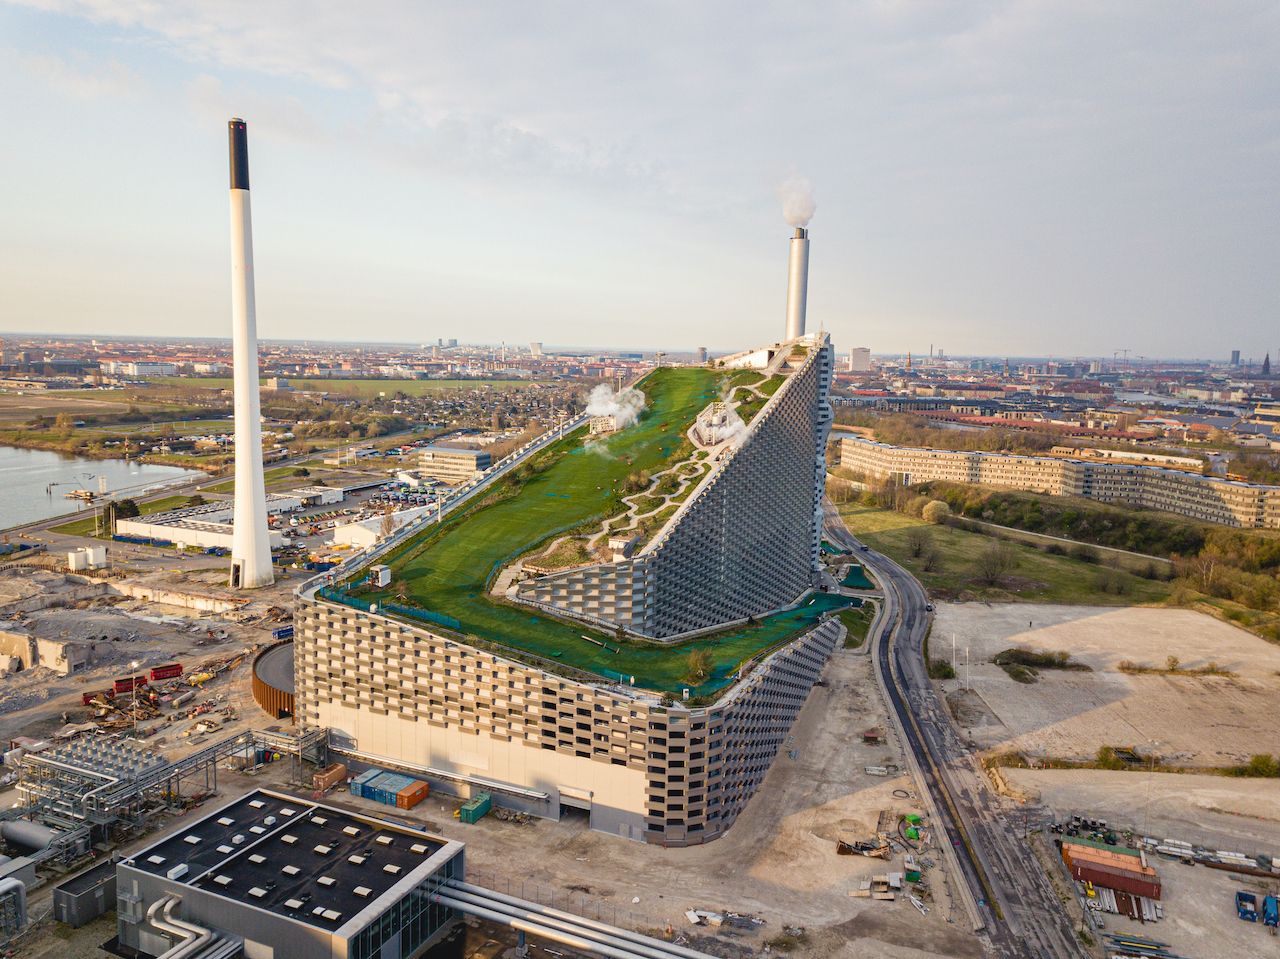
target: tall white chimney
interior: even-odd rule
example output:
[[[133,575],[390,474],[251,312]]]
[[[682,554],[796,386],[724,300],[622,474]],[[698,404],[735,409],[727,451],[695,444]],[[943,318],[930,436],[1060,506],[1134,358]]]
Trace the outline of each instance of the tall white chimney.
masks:
[[[230,233],[231,241],[235,450],[235,486],[233,524],[231,587],[256,588],[271,585],[274,581],[267,518],[261,440],[258,355],[253,270],[252,231],[250,206],[246,123],[237,117],[229,121],[230,174]]]
[[[797,226],[790,244],[787,302],[786,339],[790,340],[805,335],[807,299],[807,281],[809,250],[807,228]]]

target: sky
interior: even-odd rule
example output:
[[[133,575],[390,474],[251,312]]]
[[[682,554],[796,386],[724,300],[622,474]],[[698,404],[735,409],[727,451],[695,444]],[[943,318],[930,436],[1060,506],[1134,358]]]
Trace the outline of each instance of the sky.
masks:
[[[954,354],[1221,358],[1238,348],[1246,358],[1280,350],[1280,5],[1269,2],[951,2],[462,3],[145,0],[0,0],[0,115],[9,134],[0,155],[0,331],[217,336],[230,334],[226,119],[243,116],[249,131],[259,334],[263,337],[379,341],[531,342],[636,349],[736,349],[782,336],[788,239],[781,185],[803,177],[814,190],[808,327],[829,330],[838,349]]]

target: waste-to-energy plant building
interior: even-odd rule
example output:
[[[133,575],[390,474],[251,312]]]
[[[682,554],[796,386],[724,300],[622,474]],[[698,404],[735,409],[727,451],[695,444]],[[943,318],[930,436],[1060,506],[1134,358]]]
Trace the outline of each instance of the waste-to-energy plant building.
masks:
[[[331,741],[371,762],[399,767],[464,794],[486,790],[503,804],[555,819],[570,810],[586,811],[591,827],[633,839],[676,846],[709,841],[728,829],[762,780],[844,629],[832,613],[851,600],[815,592],[820,565],[820,537],[833,350],[826,334],[805,334],[803,296],[788,295],[790,338],[693,368],[660,368],[635,384],[652,402],[635,425],[592,435],[585,415],[573,433],[534,453],[509,476],[501,462],[488,473],[508,491],[442,521],[425,517],[380,549],[300,589],[294,649],[297,720],[311,727],[329,727]],[[658,459],[650,487],[610,520],[578,502],[609,496],[609,465],[632,457]],[[555,546],[566,529],[600,528],[592,561],[555,565]],[[546,519],[522,539],[483,550],[532,515]],[[383,588],[362,575],[376,558],[390,567],[395,581]],[[513,505],[503,524],[482,525],[505,501]],[[467,558],[482,568],[466,581]],[[592,443],[605,443],[602,457],[591,456]],[[806,279],[793,263],[789,282]]]

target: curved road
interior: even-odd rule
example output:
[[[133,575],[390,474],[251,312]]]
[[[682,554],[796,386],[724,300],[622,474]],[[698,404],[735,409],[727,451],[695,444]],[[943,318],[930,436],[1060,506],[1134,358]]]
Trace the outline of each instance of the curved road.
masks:
[[[858,557],[879,580],[886,596],[879,634],[873,638],[876,669],[922,784],[927,791],[936,817],[951,845],[951,852],[977,926],[984,930],[996,955],[1006,959],[1084,959],[1089,955],[1078,941],[1058,895],[1037,858],[1016,828],[1022,820],[989,788],[973,754],[956,729],[927,674],[924,646],[931,620],[924,588],[910,573],[884,555],[864,548],[850,533],[830,503],[824,502],[826,536],[831,542],[857,552]]]

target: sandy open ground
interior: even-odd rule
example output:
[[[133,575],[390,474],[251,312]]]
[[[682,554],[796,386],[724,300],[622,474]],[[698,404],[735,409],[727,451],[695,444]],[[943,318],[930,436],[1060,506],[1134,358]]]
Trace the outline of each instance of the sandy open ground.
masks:
[[[933,658],[950,658],[954,635],[962,677],[944,684],[953,709],[975,743],[981,747],[1017,749],[1036,756],[1091,759],[1102,745],[1137,747],[1145,754],[1153,748],[1163,761],[1189,765],[1220,766],[1243,763],[1256,753],[1280,754],[1280,724],[1271,721],[1280,705],[1280,648],[1245,631],[1196,612],[1175,609],[966,604],[939,604],[929,646]],[[990,662],[993,655],[1016,645],[1040,651],[1064,650],[1093,671],[1041,670],[1038,683],[1020,684]],[[1215,662],[1236,675],[1215,677],[1125,674],[1116,668],[1122,660],[1161,668],[1170,654],[1179,657],[1183,671]],[[966,646],[970,653],[972,691],[963,690]]]

